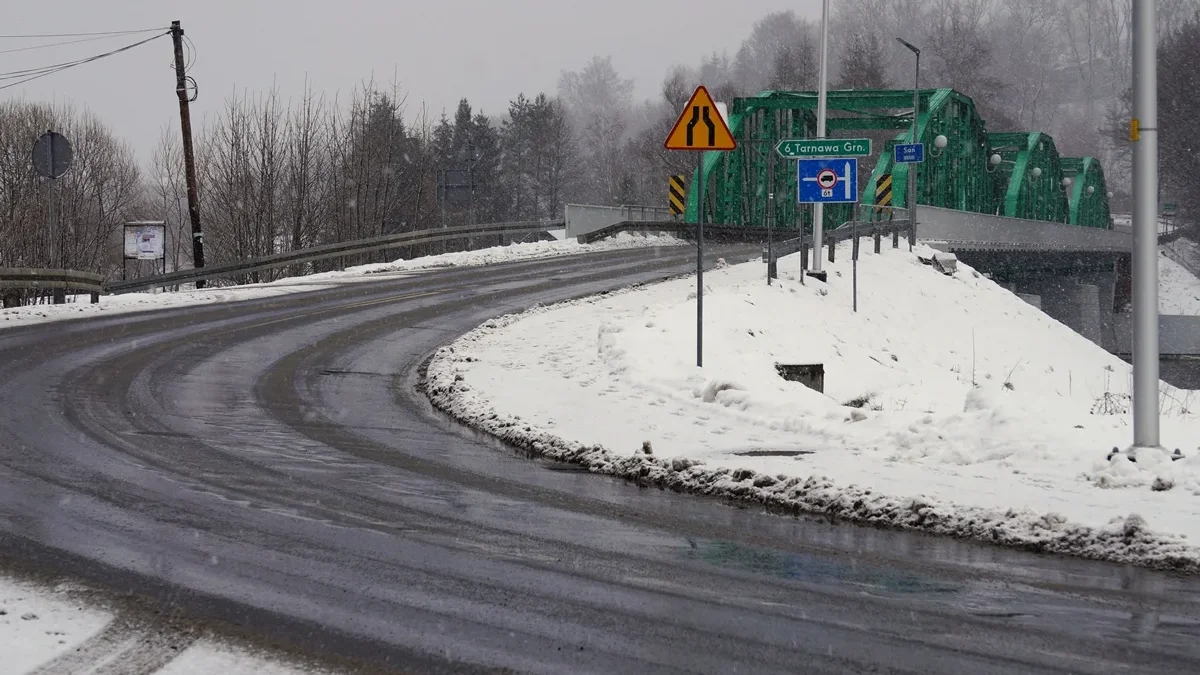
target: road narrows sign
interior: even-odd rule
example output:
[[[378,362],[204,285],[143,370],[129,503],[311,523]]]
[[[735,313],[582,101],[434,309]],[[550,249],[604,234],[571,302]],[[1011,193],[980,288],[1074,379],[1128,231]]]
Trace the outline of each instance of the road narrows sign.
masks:
[[[736,149],[736,143],[716,104],[704,86],[699,86],[688,102],[669,134],[664,144],[666,150],[725,151]]]

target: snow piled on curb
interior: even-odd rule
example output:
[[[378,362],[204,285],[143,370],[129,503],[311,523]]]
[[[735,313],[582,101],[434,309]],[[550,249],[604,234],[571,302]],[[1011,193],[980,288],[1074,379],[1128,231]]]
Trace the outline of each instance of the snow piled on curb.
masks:
[[[343,274],[375,274],[458,267],[480,266],[520,260],[535,260],[558,256],[624,249],[684,245],[684,241],[668,234],[621,232],[611,237],[589,244],[580,244],[574,239],[511,244],[469,251],[455,252],[420,257],[409,260],[401,259],[388,263],[373,264],[348,268]]]
[[[579,464],[591,471],[678,492],[754,502],[772,511],[797,515],[803,513],[826,515],[857,523],[920,531],[1035,551],[1191,573],[1200,573],[1200,551],[1183,536],[1151,532],[1140,515],[1114,518],[1101,527],[1072,523],[1059,513],[1040,513],[1024,508],[997,509],[958,505],[948,500],[925,497],[897,498],[852,484],[840,484],[824,476],[791,477],[761,473],[746,468],[708,467],[703,460],[682,457],[664,458],[643,452],[624,456],[603,447],[568,440],[515,416],[501,413],[466,381],[461,364],[474,362],[475,357],[460,353],[520,320],[557,308],[591,303],[635,290],[629,289],[533,309],[491,320],[437,351],[427,364],[422,383],[426,394],[434,406],[464,424],[497,437],[517,447],[554,460]]]

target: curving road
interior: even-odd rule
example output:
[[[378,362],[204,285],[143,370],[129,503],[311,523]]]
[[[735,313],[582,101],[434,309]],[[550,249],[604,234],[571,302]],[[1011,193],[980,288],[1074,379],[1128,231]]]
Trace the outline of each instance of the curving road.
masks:
[[[490,317],[534,304],[685,272],[695,265],[686,247],[615,252],[424,273],[263,300],[32,326],[0,332],[0,558],[90,579],[207,626],[371,670],[414,672],[660,673],[1102,673],[1127,672],[1196,673],[1200,668],[1200,583],[1163,574],[1006,551],[937,538],[767,515],[708,500],[662,493],[519,456],[436,415],[416,389],[421,365],[433,350]],[[142,663],[166,663],[170,658],[149,645]]]

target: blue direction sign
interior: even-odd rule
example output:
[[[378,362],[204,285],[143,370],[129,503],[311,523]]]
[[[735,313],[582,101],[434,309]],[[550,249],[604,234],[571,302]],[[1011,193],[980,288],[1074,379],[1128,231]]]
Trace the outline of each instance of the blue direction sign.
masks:
[[[924,158],[924,145],[921,143],[913,144],[898,144],[894,146],[894,159],[895,163],[922,163]]]
[[[858,201],[857,176],[857,158],[823,158],[821,159],[801,159],[797,161],[798,169],[798,203],[845,203]]]

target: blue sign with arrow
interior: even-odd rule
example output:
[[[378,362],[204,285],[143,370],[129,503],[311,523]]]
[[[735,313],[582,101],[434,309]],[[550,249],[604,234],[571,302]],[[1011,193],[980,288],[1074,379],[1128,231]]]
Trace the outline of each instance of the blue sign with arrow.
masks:
[[[898,164],[901,163],[922,163],[924,158],[924,145],[920,143],[912,144],[898,144],[894,146],[894,162]]]
[[[802,159],[797,161],[798,171],[798,203],[846,203],[858,201],[857,177],[857,158],[823,158],[821,159]]]

